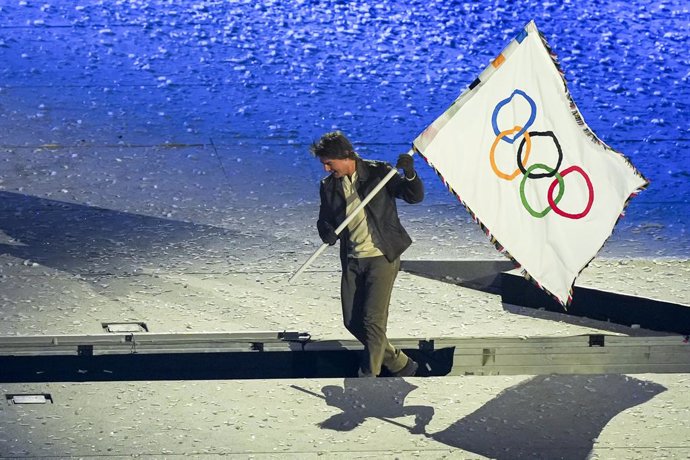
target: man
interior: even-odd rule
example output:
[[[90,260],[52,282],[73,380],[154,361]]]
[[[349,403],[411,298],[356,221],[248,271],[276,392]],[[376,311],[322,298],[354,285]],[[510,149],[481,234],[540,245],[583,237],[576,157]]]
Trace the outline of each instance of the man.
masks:
[[[340,239],[340,255],[342,268],[341,297],[344,325],[366,348],[359,371],[359,376],[376,377],[384,365],[391,375],[398,377],[413,376],[419,366],[400,350],[393,347],[386,336],[389,305],[393,284],[400,267],[400,255],[411,245],[411,238],[400,223],[395,199],[400,198],[409,203],[422,202],[424,195],[423,183],[415,172],[412,155],[401,154],[395,167],[403,170],[405,176],[395,175],[338,236],[334,231],[391,170],[389,163],[361,159],[343,132],[335,131],[324,135],[310,147],[311,153],[320,160],[329,176],[322,180],[320,186],[321,201],[317,228],[322,241],[332,245]]]

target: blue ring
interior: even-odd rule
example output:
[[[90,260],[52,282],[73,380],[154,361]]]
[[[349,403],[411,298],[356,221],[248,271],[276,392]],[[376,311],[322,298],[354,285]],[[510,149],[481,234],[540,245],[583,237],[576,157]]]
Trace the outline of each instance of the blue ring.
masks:
[[[497,117],[501,108],[511,102],[511,101],[515,95],[519,95],[525,98],[525,100],[529,103],[531,110],[531,114],[526,124],[522,125],[522,129],[511,138],[510,136],[505,136],[501,139],[507,142],[513,144],[517,138],[521,137],[532,125],[536,117],[536,103],[523,91],[516,88],[509,97],[499,102],[495,107],[492,116],[492,126],[496,136],[500,135],[501,131],[498,127]]]

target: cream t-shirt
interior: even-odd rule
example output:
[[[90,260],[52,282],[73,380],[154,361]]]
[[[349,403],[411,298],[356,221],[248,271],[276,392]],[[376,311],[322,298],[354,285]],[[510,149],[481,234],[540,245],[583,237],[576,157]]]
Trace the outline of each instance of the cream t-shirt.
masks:
[[[349,222],[348,227],[350,238],[348,250],[348,257],[357,258],[373,257],[384,255],[375,245],[374,240],[375,236],[371,231],[368,224],[365,211],[363,209]],[[358,179],[356,170],[351,177],[344,176],[342,182],[344,193],[346,200],[346,215],[350,215],[361,202],[354,185]]]

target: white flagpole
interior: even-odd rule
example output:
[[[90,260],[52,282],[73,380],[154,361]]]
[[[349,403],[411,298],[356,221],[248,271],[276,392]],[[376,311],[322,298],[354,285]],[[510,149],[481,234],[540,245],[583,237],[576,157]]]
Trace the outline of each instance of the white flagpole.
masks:
[[[350,222],[374,197],[398,171],[394,166],[389,172],[377,185],[345,219],[335,230],[335,234],[338,235],[343,231]],[[293,274],[289,280],[290,284],[301,275],[311,264],[329,245],[328,243],[323,243],[305,263]],[[411,149],[407,152],[410,156],[414,155],[414,149]]]

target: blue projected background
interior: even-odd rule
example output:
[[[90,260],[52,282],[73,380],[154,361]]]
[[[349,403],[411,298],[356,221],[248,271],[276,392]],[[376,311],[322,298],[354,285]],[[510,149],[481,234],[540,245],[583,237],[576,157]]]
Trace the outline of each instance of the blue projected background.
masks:
[[[651,187],[632,202],[626,221],[654,239],[662,235],[668,243],[687,247],[690,181],[690,61],[689,54],[690,6],[683,0],[607,2],[589,0],[526,2],[514,7],[503,2],[412,1],[364,2],[356,1],[153,1],[47,2],[18,1],[0,6],[0,80],[2,117],[4,145],[59,142],[63,144],[168,142],[183,144],[213,141],[252,155],[291,162],[284,154],[291,155],[302,167],[290,169],[289,174],[309,174],[312,181],[323,175],[308,156],[308,145],[326,131],[338,128],[346,132],[364,156],[394,160],[433,119],[437,118],[526,23],[533,19],[560,59],[571,93],[587,123],[601,139],[628,157],[651,182]],[[429,203],[449,203],[452,199],[428,168],[420,168],[429,186]],[[31,120],[31,141],[15,121]]]

